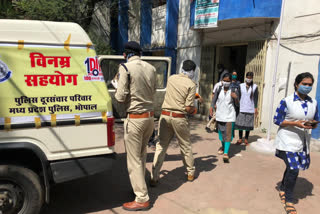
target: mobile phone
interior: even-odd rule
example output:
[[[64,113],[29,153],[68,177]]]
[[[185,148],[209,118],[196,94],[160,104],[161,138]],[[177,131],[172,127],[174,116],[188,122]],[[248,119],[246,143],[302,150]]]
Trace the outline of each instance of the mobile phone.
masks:
[[[308,121],[303,124],[306,126],[314,126],[319,123],[320,123],[320,121]]]

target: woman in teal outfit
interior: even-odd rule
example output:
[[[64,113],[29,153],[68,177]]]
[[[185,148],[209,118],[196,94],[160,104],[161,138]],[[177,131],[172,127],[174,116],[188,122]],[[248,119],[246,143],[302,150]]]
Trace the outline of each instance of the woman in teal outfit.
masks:
[[[216,108],[216,118],[219,134],[219,138],[223,146],[219,149],[218,154],[223,154],[223,162],[229,162],[229,158],[228,154],[231,142],[233,139],[234,128],[234,124],[236,120],[236,113],[235,106],[239,104],[238,96],[237,92],[233,92],[230,87],[231,81],[231,74],[227,73],[223,75],[222,84],[216,91],[213,99],[211,108]]]

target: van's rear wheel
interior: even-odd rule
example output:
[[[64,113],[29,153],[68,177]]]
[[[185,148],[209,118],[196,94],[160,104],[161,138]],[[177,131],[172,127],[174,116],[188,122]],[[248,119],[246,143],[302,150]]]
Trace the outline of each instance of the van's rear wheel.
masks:
[[[39,176],[31,170],[23,167],[11,165],[0,165],[0,213],[5,214],[38,214],[42,206],[44,196],[42,186],[40,182]]]

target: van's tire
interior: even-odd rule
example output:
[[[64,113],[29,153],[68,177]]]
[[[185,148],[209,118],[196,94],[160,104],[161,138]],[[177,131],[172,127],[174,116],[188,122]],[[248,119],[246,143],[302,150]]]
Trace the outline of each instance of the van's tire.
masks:
[[[5,214],[36,214],[40,213],[41,208],[43,204],[44,198],[44,192],[38,175],[31,170],[20,166],[10,165],[0,165],[0,213]]]

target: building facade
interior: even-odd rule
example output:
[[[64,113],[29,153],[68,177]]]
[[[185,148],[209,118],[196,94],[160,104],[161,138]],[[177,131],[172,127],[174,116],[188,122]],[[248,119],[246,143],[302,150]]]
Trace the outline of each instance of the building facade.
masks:
[[[222,63],[230,71],[237,71],[240,81],[244,80],[245,73],[251,71],[255,73],[254,81],[258,86],[260,92],[259,105],[259,115],[255,125],[262,130],[268,129],[270,111],[274,112],[281,99],[287,95],[293,93],[293,84],[295,76],[299,73],[309,70],[314,76],[316,81],[311,96],[320,99],[320,89],[317,85],[319,66],[319,55],[317,48],[320,44],[318,28],[320,14],[317,10],[317,0],[309,0],[301,5],[301,1],[295,0],[287,0],[285,5],[284,18],[279,56],[278,72],[276,78],[276,89],[274,105],[272,110],[270,106],[275,59],[277,54],[277,40],[282,0],[217,0],[211,1],[219,3],[217,26],[200,28],[195,27],[195,20],[197,5],[197,0],[129,0],[119,0],[119,13],[117,17],[118,29],[111,26],[111,33],[117,37],[111,37],[111,44],[121,53],[121,44],[129,40],[139,41],[143,48],[145,55],[157,55],[173,57],[172,73],[178,72],[181,62],[186,59],[194,60],[200,68],[198,90],[205,99],[205,103],[199,107],[199,111],[205,118],[208,114],[210,105],[213,86],[217,79],[217,64]],[[314,130],[312,136],[320,139],[320,130]],[[277,127],[272,124],[272,132],[276,132]],[[204,2],[212,2],[209,0],[200,0]]]

